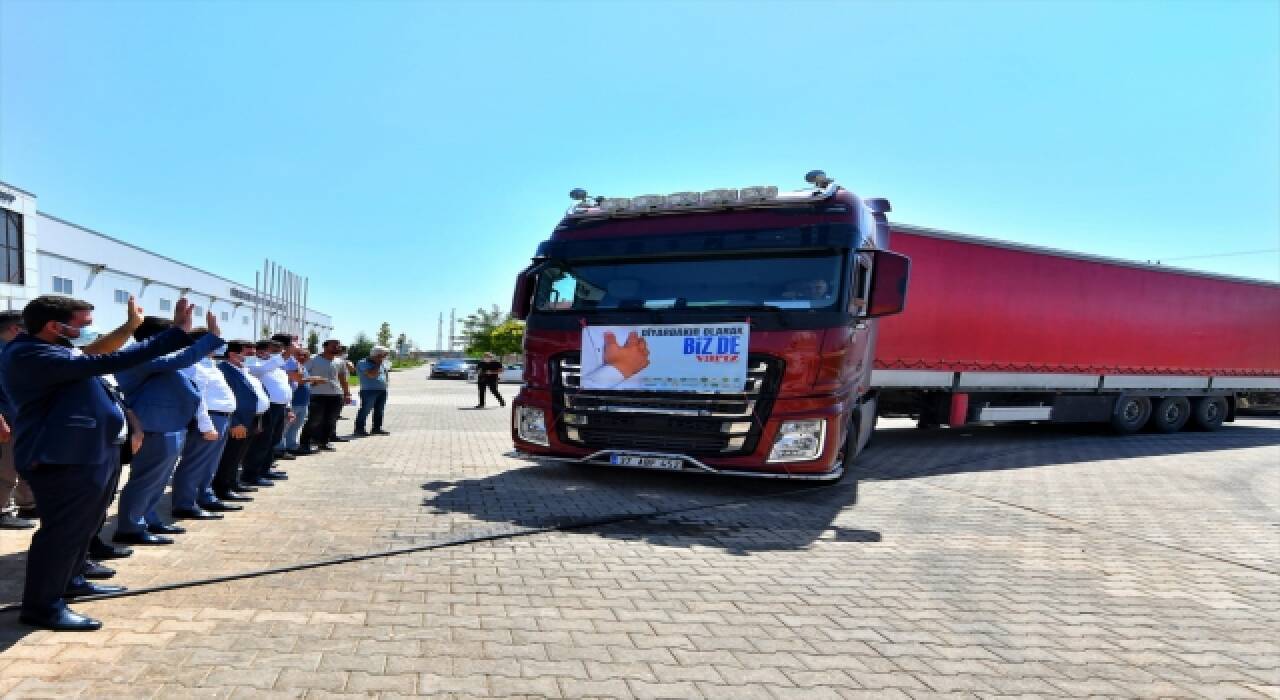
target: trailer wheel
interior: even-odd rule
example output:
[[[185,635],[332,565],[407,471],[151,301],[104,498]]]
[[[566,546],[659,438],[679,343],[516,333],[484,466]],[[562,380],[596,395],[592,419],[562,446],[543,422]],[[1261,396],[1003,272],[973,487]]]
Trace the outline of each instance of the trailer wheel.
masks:
[[[1191,420],[1196,429],[1204,431],[1214,431],[1221,427],[1228,413],[1227,401],[1222,396],[1207,396],[1196,399],[1191,415]]]
[[[1164,433],[1172,433],[1181,430],[1190,417],[1191,409],[1190,403],[1186,397],[1175,396],[1161,399],[1155,407],[1151,420],[1151,425],[1156,431]]]
[[[1141,429],[1148,421],[1151,415],[1152,409],[1150,400],[1144,396],[1122,396],[1116,400],[1111,416],[1110,423],[1114,430],[1121,434],[1132,434]]]

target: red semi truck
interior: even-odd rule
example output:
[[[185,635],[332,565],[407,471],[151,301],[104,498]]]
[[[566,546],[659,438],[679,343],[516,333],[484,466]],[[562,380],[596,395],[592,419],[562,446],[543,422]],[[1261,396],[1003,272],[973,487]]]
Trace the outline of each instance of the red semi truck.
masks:
[[[1280,285],[1181,271],[987,240],[887,222],[888,201],[860,198],[816,170],[805,177],[813,187],[790,193],[767,186],[611,199],[573,191],[574,203],[517,281],[512,313],[525,321],[525,385],[513,404],[512,434],[517,450],[534,458],[630,467],[800,479],[837,479],[866,444],[879,414],[915,415],[923,425],[1010,421],[1109,422],[1120,432],[1216,427],[1233,417],[1238,392],[1280,388]],[[734,323],[745,330],[742,353],[700,359],[734,358],[746,374],[727,389],[704,377],[642,385],[611,369],[618,383],[601,385],[594,378],[610,356],[648,357],[644,337],[593,334],[593,329],[638,329],[656,341],[665,334],[735,332]],[[685,339],[685,351],[697,350],[702,340]]]

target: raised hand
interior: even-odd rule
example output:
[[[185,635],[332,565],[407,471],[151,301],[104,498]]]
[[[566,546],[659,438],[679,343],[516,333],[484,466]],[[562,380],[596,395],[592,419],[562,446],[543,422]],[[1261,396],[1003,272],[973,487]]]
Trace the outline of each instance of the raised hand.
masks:
[[[190,332],[192,327],[192,316],[194,308],[192,304],[185,298],[179,298],[175,304],[173,320],[174,326],[186,332]]]
[[[127,304],[127,324],[129,328],[135,330],[142,324],[144,316],[142,308],[138,305],[134,296],[130,294]]]
[[[620,372],[624,378],[629,378],[649,366],[649,352],[646,341],[633,331],[628,336],[625,344],[619,345],[615,334],[611,332],[605,332],[603,358],[604,363],[612,366]]]
[[[206,312],[206,327],[211,334],[217,336],[221,337],[220,329],[216,314],[212,311]]]

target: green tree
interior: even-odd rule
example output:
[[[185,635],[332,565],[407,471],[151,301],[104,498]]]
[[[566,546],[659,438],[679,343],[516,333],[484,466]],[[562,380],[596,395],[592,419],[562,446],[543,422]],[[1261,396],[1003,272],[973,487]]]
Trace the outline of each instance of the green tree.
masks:
[[[510,318],[509,314],[503,312],[495,308],[490,311],[480,309],[463,320],[463,334],[466,339],[466,354],[473,356],[480,356],[487,352],[500,356],[521,352],[524,329],[524,323]]]
[[[355,364],[368,357],[374,345],[371,339],[363,332],[359,332],[348,347],[346,358]]]
[[[307,337],[306,344],[308,351],[314,354],[319,353],[319,339],[318,334],[315,330],[311,330]]]
[[[378,345],[385,347],[390,347],[392,336],[392,331],[389,322],[383,321],[376,335]]]

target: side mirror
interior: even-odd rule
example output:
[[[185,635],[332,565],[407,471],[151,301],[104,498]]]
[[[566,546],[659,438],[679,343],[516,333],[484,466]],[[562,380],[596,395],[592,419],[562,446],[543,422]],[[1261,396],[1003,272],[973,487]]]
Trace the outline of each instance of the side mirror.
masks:
[[[905,307],[910,265],[910,259],[903,255],[883,250],[866,251],[873,256],[869,298],[865,318],[873,318],[896,314],[902,311]]]
[[[527,319],[532,309],[532,299],[537,277],[535,271],[536,265],[532,265],[520,273],[517,278],[511,306],[511,317],[522,321]]]

